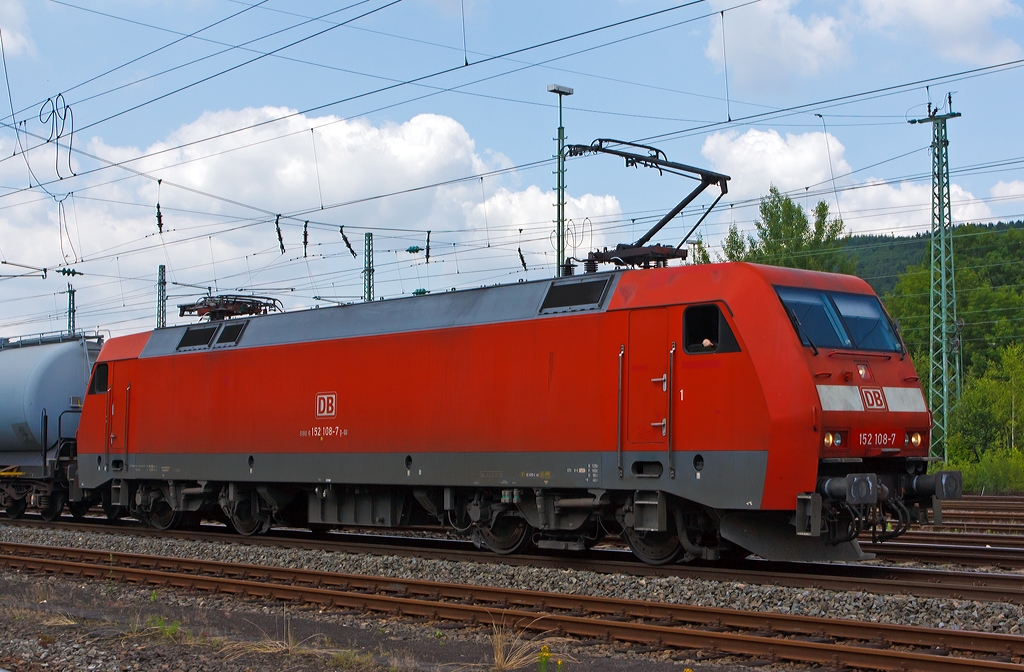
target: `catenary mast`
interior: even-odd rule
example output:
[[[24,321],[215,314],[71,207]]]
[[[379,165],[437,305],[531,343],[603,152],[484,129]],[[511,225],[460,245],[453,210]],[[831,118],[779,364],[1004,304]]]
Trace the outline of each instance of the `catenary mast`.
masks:
[[[932,207],[930,261],[929,360],[929,403],[933,416],[933,426],[931,436],[931,455],[947,460],[948,418],[960,395],[961,375],[959,353],[960,343],[956,309],[956,301],[948,155],[947,120],[960,117],[960,113],[952,112],[951,94],[949,94],[947,112],[941,115],[929,102],[927,118],[910,120],[910,123],[932,123],[933,137],[931,146],[932,162]]]

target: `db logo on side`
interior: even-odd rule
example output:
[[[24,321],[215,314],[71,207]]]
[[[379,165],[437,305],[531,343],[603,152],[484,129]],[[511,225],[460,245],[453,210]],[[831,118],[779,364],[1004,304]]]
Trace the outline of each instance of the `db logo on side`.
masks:
[[[336,392],[316,393],[315,402],[315,413],[316,417],[321,418],[336,417]]]
[[[887,410],[884,394],[881,388],[861,388],[862,399],[866,410],[878,410],[883,411]]]

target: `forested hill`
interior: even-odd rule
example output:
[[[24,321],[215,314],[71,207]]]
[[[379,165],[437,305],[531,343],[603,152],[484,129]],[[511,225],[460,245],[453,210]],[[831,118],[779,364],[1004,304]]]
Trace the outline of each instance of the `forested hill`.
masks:
[[[844,248],[848,255],[856,259],[858,276],[866,280],[880,296],[891,293],[899,276],[910,266],[924,262],[928,250],[929,234],[918,234],[913,236],[855,235],[850,238]],[[1024,220],[1015,222],[980,225],[964,225],[971,227],[973,233],[983,234],[1012,229],[1024,229]],[[954,263],[959,268],[963,251],[965,263],[977,251],[973,246],[954,246]],[[993,255],[999,256],[998,252],[985,245],[985,255],[991,264]],[[1006,259],[1006,261],[1019,263],[1020,259]]]

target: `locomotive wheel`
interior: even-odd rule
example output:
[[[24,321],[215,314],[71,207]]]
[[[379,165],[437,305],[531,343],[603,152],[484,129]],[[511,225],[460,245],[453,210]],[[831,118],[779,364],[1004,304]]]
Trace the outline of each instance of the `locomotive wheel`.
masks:
[[[667,532],[639,532],[633,529],[624,527],[622,535],[625,539],[634,555],[646,563],[653,565],[661,565],[670,563],[677,558],[682,548],[678,538],[675,533]]]
[[[27,500],[24,498],[20,499],[15,499],[6,507],[5,512],[9,519],[16,519],[21,517],[25,512],[27,508]]]
[[[520,552],[529,544],[531,536],[531,527],[524,519],[511,516],[499,516],[490,528],[479,527],[474,531],[479,534],[481,540],[488,549],[498,554],[505,555],[514,554]]]
[[[74,519],[79,520],[84,518],[92,507],[92,502],[85,500],[78,502],[68,502],[67,506],[69,511]]]
[[[49,496],[47,504],[39,511],[43,521],[50,522],[59,518],[64,507],[66,497],[63,492],[55,491]]]
[[[253,513],[253,503],[251,499],[247,499],[237,504],[234,511],[230,517],[230,521],[236,532],[243,536],[252,536],[256,534],[260,534],[268,530],[270,525],[266,525],[263,519]],[[255,496],[253,493],[250,497]]]
[[[101,499],[101,506],[106,517],[110,521],[115,521],[121,518],[124,512],[123,507],[113,504],[110,491],[107,489],[102,492]]]
[[[162,499],[153,503],[151,510],[146,517],[148,524],[156,529],[161,531],[175,529],[178,525],[181,519],[181,512],[175,510],[165,501]]]

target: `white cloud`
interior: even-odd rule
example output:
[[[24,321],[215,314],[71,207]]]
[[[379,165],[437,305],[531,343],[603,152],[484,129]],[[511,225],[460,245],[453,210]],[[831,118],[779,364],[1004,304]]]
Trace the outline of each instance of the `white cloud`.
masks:
[[[905,182],[895,186],[875,177],[859,181],[842,176],[852,170],[844,157],[845,148],[835,136],[827,135],[834,173],[839,176],[836,183],[840,190],[838,212],[831,192],[831,178],[823,133],[780,136],[775,130],[761,131],[752,129],[741,135],[734,131],[713,134],[705,140],[701,153],[720,171],[731,175],[730,196],[737,199],[762,197],[773,184],[784,192],[795,192],[794,199],[809,208],[814,205],[799,196],[808,185],[819,194],[815,199],[824,198],[834,214],[841,212],[848,231],[852,233],[893,233],[900,235],[929,230],[931,194],[930,184]],[[954,222],[978,221],[991,216],[991,209],[957,184],[951,184]]]
[[[0,0],[0,30],[2,30],[4,52],[7,57],[16,56],[25,53],[33,53],[35,48],[28,26],[28,17],[20,0]]]
[[[983,65],[1021,58],[1023,52],[1019,44],[1013,40],[996,34],[993,24],[1003,19],[1020,17],[1022,13],[1020,8],[1010,0],[902,0],[895,2],[888,0],[860,0],[862,15],[868,27],[889,31],[893,39],[905,43],[909,34],[918,33],[934,52],[945,58]]]
[[[991,195],[996,198],[1013,199],[1024,199],[1024,181],[1020,180],[1014,180],[1010,182],[998,181],[991,189]]]
[[[839,176],[852,170],[844,158],[845,148],[833,135],[814,132],[802,134],[788,134],[783,138],[774,128],[766,131],[751,129],[741,135],[734,131],[715,133],[706,138],[701,150],[702,155],[712,162],[716,170],[732,176],[729,185],[730,194],[736,198],[764,195],[773,184],[782,191],[820,185],[831,180],[829,165],[829,151],[831,152],[832,172]]]
[[[518,229],[523,227],[525,239],[531,243],[523,248],[535,257],[534,265],[540,262],[547,252],[547,259],[553,259],[553,247],[549,244],[550,234],[555,229],[553,203],[556,196],[549,190],[543,190],[534,184],[521,191],[513,191],[503,187],[487,199],[485,204],[464,202],[465,220],[475,230],[477,239],[491,239],[496,243],[500,241],[515,249],[519,242]],[[611,238],[599,230],[595,232],[592,223],[600,227],[600,220],[620,214],[622,209],[615,196],[586,194],[578,198],[567,195],[566,201],[567,237],[567,253],[573,257],[575,247],[578,255],[584,255],[591,249],[612,244]]]
[[[811,16],[805,21],[791,11],[799,0],[762,0],[758,3],[725,14],[726,55],[723,59],[722,21],[720,16],[711,18],[712,34],[705,48],[705,54],[720,70],[728,61],[729,79],[748,88],[767,89],[783,84],[795,76],[804,77],[815,75],[846,60],[848,52],[847,43],[840,22],[832,16]],[[712,4],[717,9],[727,9],[727,3],[719,1]]]
[[[0,251],[8,261],[50,268],[49,280],[5,282],[0,327],[5,335],[61,328],[66,279],[51,272],[66,261],[87,275],[75,278],[81,325],[129,332],[152,326],[156,265],[167,264],[170,281],[227,291],[248,288],[282,297],[289,308],[314,304],[313,295],[356,298],[362,293],[363,230],[374,230],[377,296],[394,296],[421,287],[430,289],[491,283],[520,270],[517,247],[522,246],[532,278],[551,275],[541,264],[553,261],[549,239],[554,217],[554,194],[514,175],[485,178],[486,224],[479,179],[320,211],[320,191],[327,206],[400,191],[508,166],[511,160],[496,150],[479,151],[466,129],[451,117],[422,113],[402,123],[371,124],[367,121],[301,116],[175,150],[178,145],[282,116],[292,110],[271,107],[208,112],[147,147],[110,146],[99,137],[81,141],[89,152],[114,161],[169,150],[129,165],[164,180],[163,185],[113,169],[49,187],[76,193],[65,202],[67,229],[59,227],[57,203],[36,192],[4,197],[0,214]],[[621,210],[614,196],[583,194],[568,197],[567,216],[579,222],[617,215]],[[27,172],[22,156],[0,162],[0,185],[26,184]],[[53,179],[53,147],[36,149],[29,157],[40,180]],[[40,284],[54,295],[41,309],[14,300],[22,293],[40,294]],[[309,214],[281,221],[286,254],[280,254],[273,214],[305,211]],[[405,248],[424,245],[427,229],[432,231],[431,265]],[[172,286],[172,304],[185,302],[194,287]],[[165,231],[158,237],[154,213],[159,191]],[[338,232],[342,224],[360,258],[352,259]],[[303,256],[302,219],[310,219],[308,256]],[[0,138],[0,156],[11,156],[13,138]],[[78,172],[96,165],[77,154],[73,161]],[[314,163],[311,127],[315,128],[316,158]],[[592,245],[607,244],[602,237],[593,236]]]
[[[927,232],[931,225],[931,184],[902,182],[897,187],[878,178],[867,178],[859,188],[840,193],[841,205],[847,230],[853,233],[908,235],[919,232]],[[991,216],[991,211],[985,203],[978,201],[972,193],[955,184],[950,184],[953,224],[986,220]]]

